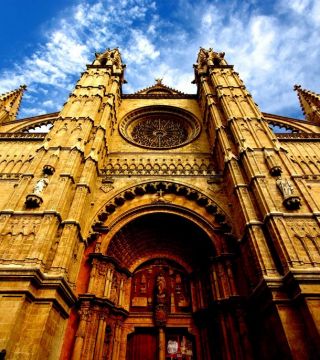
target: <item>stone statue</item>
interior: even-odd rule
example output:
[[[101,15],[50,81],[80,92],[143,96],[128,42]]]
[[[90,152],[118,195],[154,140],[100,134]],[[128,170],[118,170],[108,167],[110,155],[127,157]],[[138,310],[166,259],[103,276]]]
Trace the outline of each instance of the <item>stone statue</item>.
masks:
[[[33,189],[33,194],[38,195],[38,197],[47,186],[49,183],[48,179],[45,177],[43,178],[41,178],[36,184]]]
[[[156,291],[157,298],[157,302],[159,303],[163,303],[165,302],[166,294],[166,281],[163,273],[160,273],[157,277],[156,281],[156,285],[157,293]]]
[[[286,179],[278,178],[276,182],[277,185],[280,191],[284,197],[285,198],[289,197],[293,195],[294,189],[292,185],[291,184],[288,179]]]
[[[284,199],[283,201],[283,205],[288,209],[293,210],[300,208],[301,204],[301,200],[299,196],[295,196],[294,193],[294,189],[291,183],[290,183],[288,179],[283,179],[279,177],[276,182],[277,186],[279,189]]]
[[[167,297],[166,282],[164,274],[160,272],[157,277],[156,280],[155,288],[156,302],[154,313],[154,318],[156,326],[161,326],[159,327],[165,326],[165,325],[167,321]]]

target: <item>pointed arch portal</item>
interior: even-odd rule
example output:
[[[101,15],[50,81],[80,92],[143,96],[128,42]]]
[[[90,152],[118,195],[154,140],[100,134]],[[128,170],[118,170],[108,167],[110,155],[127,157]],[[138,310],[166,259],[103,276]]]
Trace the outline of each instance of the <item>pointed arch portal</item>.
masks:
[[[200,219],[196,212],[161,202],[135,208],[115,220],[109,233],[101,235],[95,242],[95,250],[88,253],[89,279],[87,292],[79,296],[79,306],[77,310],[76,332],[73,350],[73,359],[151,360],[182,359],[206,359],[223,358],[232,351],[240,356],[242,350],[240,342],[243,335],[237,332],[240,323],[245,326],[236,300],[237,292],[233,275],[235,263],[231,240],[220,230]]]

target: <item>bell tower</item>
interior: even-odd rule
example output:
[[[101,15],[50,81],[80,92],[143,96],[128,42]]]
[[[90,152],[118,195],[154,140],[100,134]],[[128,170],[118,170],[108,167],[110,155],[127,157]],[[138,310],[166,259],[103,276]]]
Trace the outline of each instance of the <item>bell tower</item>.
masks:
[[[52,354],[60,348],[69,305],[75,301],[75,284],[85,245],[85,230],[88,225],[86,212],[95,194],[95,183],[108,151],[108,142],[114,131],[117,123],[117,110],[121,102],[121,88],[123,81],[124,66],[118,49],[108,50],[97,55],[92,65],[88,65],[67,101],[56,118],[52,128],[30,157],[23,172],[14,187],[8,187],[7,203],[1,205],[1,230],[2,236],[0,251],[2,259],[1,270],[6,280],[13,278],[6,286],[8,295],[16,288],[15,282],[19,276],[23,276],[26,293],[10,298],[12,310],[8,316],[6,307],[0,309],[0,318],[20,323],[20,329],[29,329],[34,317],[39,315],[38,320],[34,322],[38,328],[45,328],[55,322],[51,335],[45,331],[31,337],[22,331],[17,332],[13,326],[7,326],[0,346],[5,349],[9,355],[13,354],[29,358],[37,357],[48,358],[49,351],[54,358],[58,358],[59,354]],[[18,109],[25,86],[0,97],[0,119],[2,123],[14,120]],[[55,350],[42,347],[43,340],[54,344]],[[26,133],[19,137],[31,136]]]
[[[306,210],[303,204],[305,197],[299,178],[293,170],[288,150],[284,147],[270,127],[266,117],[260,110],[233,67],[226,62],[224,54],[201,48],[195,67],[195,81],[198,87],[199,100],[204,114],[204,123],[209,138],[212,153],[215,157],[227,184],[228,198],[235,214],[236,221],[234,223],[243,265],[247,264],[247,273],[251,289],[246,296],[254,298],[258,316],[253,315],[252,328],[258,333],[271,321],[278,321],[279,327],[274,343],[278,351],[295,352],[298,357],[305,358],[306,354],[311,351],[312,347],[304,332],[308,326],[302,312],[311,312],[312,304],[306,300],[300,312],[296,307],[291,285],[303,299],[306,295],[302,288],[308,280],[295,266],[295,254],[287,234],[297,215],[301,217]],[[317,95],[296,87],[300,101],[308,119],[317,122],[319,100]],[[312,329],[319,322],[313,317],[310,333],[310,337],[316,336]],[[260,332],[260,347],[266,340]],[[265,302],[267,298],[274,299],[270,305]],[[311,217],[306,215],[306,222]],[[291,350],[285,348],[286,343]],[[270,351],[269,358],[273,356]]]

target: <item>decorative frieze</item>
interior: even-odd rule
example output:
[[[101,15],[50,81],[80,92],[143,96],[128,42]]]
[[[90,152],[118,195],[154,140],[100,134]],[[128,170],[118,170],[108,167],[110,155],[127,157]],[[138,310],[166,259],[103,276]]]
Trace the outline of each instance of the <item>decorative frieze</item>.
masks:
[[[18,141],[16,140],[25,141],[29,141],[27,140],[36,141],[43,141],[47,134],[45,133],[35,133],[21,132],[18,132],[14,133],[0,133],[0,141]]]
[[[200,158],[186,159],[180,158],[176,159],[160,158],[156,159],[150,158],[144,158],[138,159],[134,158],[126,159],[120,159],[110,158],[104,169],[101,170],[102,174],[109,176],[125,176],[129,175],[140,176],[152,175],[163,176],[169,175],[182,176],[214,176],[216,173],[214,165],[209,158]]]

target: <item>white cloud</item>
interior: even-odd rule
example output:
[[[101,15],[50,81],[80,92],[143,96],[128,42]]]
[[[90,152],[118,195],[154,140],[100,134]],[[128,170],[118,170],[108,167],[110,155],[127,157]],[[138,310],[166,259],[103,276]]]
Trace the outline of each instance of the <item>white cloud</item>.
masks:
[[[305,87],[318,91],[320,90],[315,80],[320,78],[320,69],[317,63],[320,53],[319,22],[311,22],[309,13],[305,13],[306,9],[317,8],[319,1],[311,1],[275,2],[273,12],[267,12],[263,7],[251,9],[242,5],[242,2],[230,12],[227,19],[216,17],[212,23],[214,36],[214,44],[210,34],[204,36],[199,34],[198,38],[203,39],[207,46],[211,45],[221,51],[225,51],[228,62],[235,65],[235,69],[238,71],[263,111],[278,112],[285,114],[299,113],[299,106],[297,98],[291,87],[296,83],[300,83]],[[213,9],[209,8],[202,17],[204,24],[210,16],[215,17],[218,5]],[[313,10],[312,14],[319,14],[319,12]],[[281,12],[276,11],[281,7]]]
[[[131,32],[132,42],[129,47],[129,48],[124,50],[123,53],[127,60],[133,63],[142,64],[150,61],[155,59],[159,57],[160,53],[155,47],[153,43],[139,30],[132,30]]]
[[[299,14],[301,14],[306,10],[309,5],[310,7],[310,1],[308,0],[292,0],[288,2],[286,2],[286,4],[287,6],[294,11]]]
[[[320,2],[316,0],[283,0],[267,2],[230,0],[226,2],[205,0],[179,0],[173,3],[168,0],[155,2],[151,0],[98,0],[94,4],[89,0],[81,0],[77,5],[66,10],[64,16],[45,34],[46,41],[35,46],[35,51],[29,56],[16,63],[13,69],[4,69],[0,74],[0,92],[11,90],[24,83],[28,85],[28,95],[22,105],[22,116],[27,116],[36,110],[36,103],[41,103],[42,111],[53,111],[58,109],[66,99],[68,91],[73,87],[87,63],[91,62],[95,51],[101,51],[108,47],[119,47],[124,61],[127,65],[126,78],[130,83],[123,88],[126,93],[151,85],[156,77],[164,77],[164,83],[185,92],[196,92],[195,86],[190,84],[193,77],[192,65],[195,61],[200,46],[211,47],[218,51],[225,51],[227,61],[234,65],[263,111],[291,114],[297,113],[299,105],[292,88],[295,82],[315,91],[319,91],[320,68],[318,64],[320,53]],[[167,4],[171,8],[167,12],[162,8]],[[53,105],[49,99],[54,99]]]
[[[41,114],[45,114],[46,112],[44,108],[38,107],[35,108],[29,107],[25,109],[24,108],[24,113],[25,117],[29,117],[36,116]]]

